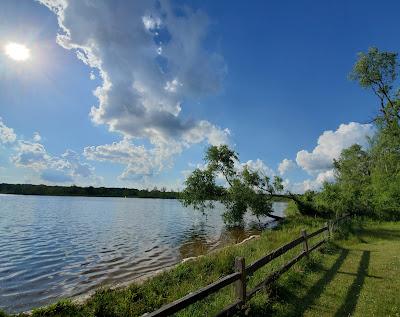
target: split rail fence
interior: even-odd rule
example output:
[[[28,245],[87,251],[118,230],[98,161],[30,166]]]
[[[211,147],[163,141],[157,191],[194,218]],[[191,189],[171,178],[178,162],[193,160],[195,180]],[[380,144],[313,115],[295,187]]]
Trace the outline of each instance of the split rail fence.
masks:
[[[252,297],[259,291],[275,281],[285,272],[302,258],[326,243],[336,230],[340,222],[349,217],[349,215],[345,215],[332,221],[326,222],[323,227],[309,234],[303,229],[299,237],[264,256],[246,267],[244,257],[235,258],[235,272],[220,279],[215,282],[204,287],[160,308],[152,313],[147,313],[143,316],[150,317],[169,316],[206,297],[231,284],[235,283],[236,301],[219,312],[216,316],[231,316],[236,312]],[[275,259],[281,256],[298,245],[303,243],[303,251],[278,269],[270,274],[260,283],[250,290],[246,289],[246,278]],[[323,239],[311,246],[309,244],[309,239],[320,235],[324,234]]]

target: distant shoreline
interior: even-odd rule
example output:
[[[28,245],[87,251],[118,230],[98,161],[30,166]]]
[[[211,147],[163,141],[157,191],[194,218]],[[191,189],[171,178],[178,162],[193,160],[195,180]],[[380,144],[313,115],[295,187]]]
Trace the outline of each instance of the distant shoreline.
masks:
[[[169,191],[165,189],[159,189],[155,188],[151,190],[141,190],[133,188],[118,188],[98,187],[88,186],[90,187],[70,186],[58,186],[44,185],[22,184],[12,184],[2,183],[0,186],[0,194],[28,195],[41,196],[60,196],[83,197],[103,197],[136,198],[148,198],[171,199],[179,199],[179,192]]]

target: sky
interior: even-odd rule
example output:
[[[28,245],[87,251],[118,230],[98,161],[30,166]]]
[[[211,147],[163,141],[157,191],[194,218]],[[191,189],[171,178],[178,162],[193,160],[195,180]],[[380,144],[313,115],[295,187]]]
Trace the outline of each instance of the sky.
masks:
[[[227,144],[239,153],[241,163],[270,176],[278,175],[283,178],[286,189],[295,192],[321,188],[323,181],[333,181],[332,161],[339,157],[341,150],[356,143],[367,147],[367,138],[373,135],[374,127],[368,123],[377,112],[378,103],[373,94],[347,79],[359,52],[375,46],[382,50],[399,52],[399,1],[210,1],[197,1],[17,0],[1,0],[0,8],[0,182],[93,186],[182,189],[185,178],[194,168],[203,166],[203,152],[210,145]]]

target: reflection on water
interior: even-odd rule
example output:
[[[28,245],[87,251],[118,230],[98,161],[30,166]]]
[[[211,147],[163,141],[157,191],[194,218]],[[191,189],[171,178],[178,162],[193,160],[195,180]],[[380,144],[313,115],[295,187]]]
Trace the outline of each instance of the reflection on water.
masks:
[[[221,247],[232,244],[236,244],[253,235],[258,235],[267,228],[270,228],[276,225],[276,221],[270,221],[266,223],[261,223],[253,221],[248,221],[245,227],[228,227],[222,226],[220,229],[220,235],[216,238],[212,238],[209,231],[214,228],[205,222],[191,226],[186,237],[179,248],[180,256],[181,259],[202,255]]]
[[[185,208],[176,200],[72,197],[51,197],[0,195],[0,308],[10,312],[17,312],[53,302],[62,297],[71,297],[87,293],[100,286],[127,282],[173,265],[185,258],[200,255],[225,245],[239,242],[252,235],[261,233],[255,218],[247,218],[243,229],[224,227],[221,217],[223,211],[222,206],[212,211],[205,217],[189,208]],[[275,203],[274,208],[277,215],[283,215],[285,203]],[[262,219],[263,225],[271,219]]]

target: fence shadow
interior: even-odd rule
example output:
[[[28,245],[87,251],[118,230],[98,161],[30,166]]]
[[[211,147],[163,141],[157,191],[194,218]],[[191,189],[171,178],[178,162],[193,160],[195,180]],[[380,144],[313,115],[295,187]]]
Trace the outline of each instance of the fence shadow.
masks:
[[[357,305],[358,299],[364,283],[366,275],[368,277],[368,270],[370,259],[370,251],[363,251],[360,261],[356,277],[347,292],[346,297],[341,307],[337,311],[333,317],[351,316],[354,312]]]
[[[300,304],[296,310],[296,316],[302,316],[309,307],[314,304],[324,291],[327,285],[333,280],[349,253],[349,249],[340,249],[340,255],[333,264],[317,282],[309,289],[307,293],[303,298],[299,298],[297,302]]]

